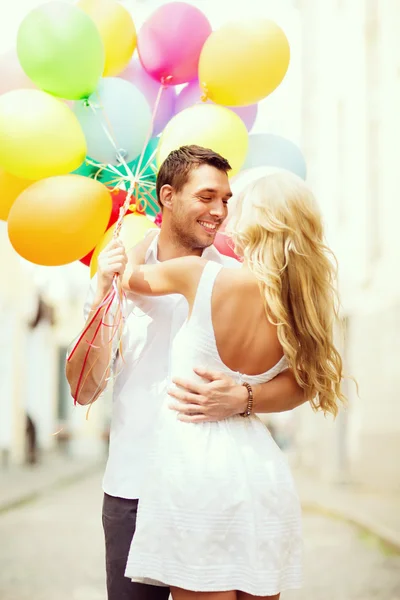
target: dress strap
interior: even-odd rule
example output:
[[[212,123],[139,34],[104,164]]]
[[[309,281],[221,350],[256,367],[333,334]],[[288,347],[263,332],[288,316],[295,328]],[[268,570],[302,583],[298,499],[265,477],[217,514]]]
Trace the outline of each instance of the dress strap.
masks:
[[[211,315],[211,306],[212,294],[216,278],[223,266],[220,264],[213,261],[208,261],[205,266],[201,275],[198,285],[194,302],[190,319],[195,319],[204,324],[212,322]]]

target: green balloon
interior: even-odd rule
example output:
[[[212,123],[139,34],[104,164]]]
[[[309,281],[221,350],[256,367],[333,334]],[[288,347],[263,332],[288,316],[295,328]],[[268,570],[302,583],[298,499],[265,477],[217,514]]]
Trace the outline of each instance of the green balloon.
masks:
[[[17,42],[17,52],[21,66],[30,79],[41,89],[56,96],[67,99],[77,100],[89,97],[96,88],[104,69],[105,56],[103,43],[96,25],[88,15],[75,6],[63,2],[55,1],[43,5],[31,11],[22,22],[18,31]]]
[[[140,166],[141,175],[143,178],[143,182],[151,183],[152,187],[139,184],[139,196],[145,203],[145,210],[147,214],[154,217],[161,211],[158,203],[156,191],[156,185],[157,173],[156,160],[154,152],[158,146],[159,138],[151,138],[146,148]],[[139,164],[140,156],[128,165],[133,173],[135,173]]]

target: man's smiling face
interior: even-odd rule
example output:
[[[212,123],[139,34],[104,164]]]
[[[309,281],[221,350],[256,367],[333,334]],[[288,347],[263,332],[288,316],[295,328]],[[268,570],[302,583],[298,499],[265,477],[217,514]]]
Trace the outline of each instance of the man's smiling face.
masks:
[[[203,249],[213,244],[217,232],[228,214],[228,201],[232,194],[228,177],[226,173],[210,165],[204,164],[191,171],[188,181],[179,192],[174,192],[171,207],[171,227],[175,235],[184,242],[184,245],[193,249]]]

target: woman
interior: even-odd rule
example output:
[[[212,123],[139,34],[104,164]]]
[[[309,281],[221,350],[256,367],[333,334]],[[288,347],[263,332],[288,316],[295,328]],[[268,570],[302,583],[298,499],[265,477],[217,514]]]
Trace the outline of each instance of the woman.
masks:
[[[275,174],[256,181],[239,195],[231,227],[236,251],[243,259],[242,269],[228,269],[198,257],[185,257],[153,265],[136,267],[125,272],[124,285],[127,291],[146,295],[183,294],[189,303],[189,317],[173,342],[170,377],[192,377],[193,367],[199,364],[226,373],[247,386],[249,398],[246,414],[214,423],[182,423],[168,407],[167,395],[155,427],[148,477],[139,505],[137,529],[132,543],[125,574],[134,581],[170,586],[174,600],[194,600],[194,596],[206,592],[209,600],[244,600],[252,596],[278,600],[281,591],[300,587],[302,546],[300,505],[287,462],[266,428],[252,412],[252,385],[269,380],[288,367],[292,369],[314,408],[336,415],[341,393],[342,361],[333,343],[333,327],[336,315],[334,280],[334,270],[324,243],[321,219],[313,198],[303,181],[289,174]],[[143,262],[149,241],[143,243]]]

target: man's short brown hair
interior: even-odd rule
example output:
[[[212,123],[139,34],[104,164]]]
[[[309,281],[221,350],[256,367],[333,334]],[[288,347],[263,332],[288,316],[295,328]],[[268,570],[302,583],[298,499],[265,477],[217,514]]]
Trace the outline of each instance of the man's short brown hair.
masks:
[[[162,208],[160,197],[160,190],[165,185],[170,185],[174,190],[178,192],[182,189],[189,179],[190,174],[192,170],[204,164],[206,164],[226,173],[232,169],[229,162],[219,154],[210,149],[194,145],[183,146],[178,149],[171,152],[162,164],[157,176],[156,189],[158,202]]]

